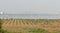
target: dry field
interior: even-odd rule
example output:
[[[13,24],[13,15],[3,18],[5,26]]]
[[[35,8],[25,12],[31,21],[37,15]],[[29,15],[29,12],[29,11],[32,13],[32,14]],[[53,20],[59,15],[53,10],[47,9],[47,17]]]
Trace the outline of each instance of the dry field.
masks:
[[[2,19],[2,24],[3,22],[2,26],[2,30],[3,28],[6,32],[7,33],[60,33],[60,19]]]

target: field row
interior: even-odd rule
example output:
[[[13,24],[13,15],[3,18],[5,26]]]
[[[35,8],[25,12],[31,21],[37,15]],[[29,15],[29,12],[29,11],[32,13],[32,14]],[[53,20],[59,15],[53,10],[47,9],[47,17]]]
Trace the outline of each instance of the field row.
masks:
[[[6,30],[13,32],[11,31],[18,32],[26,32],[31,29],[33,28],[38,29],[43,29],[49,32],[58,31],[60,31],[60,20],[50,20],[38,19],[4,19],[2,20],[3,24],[2,27],[5,31]]]

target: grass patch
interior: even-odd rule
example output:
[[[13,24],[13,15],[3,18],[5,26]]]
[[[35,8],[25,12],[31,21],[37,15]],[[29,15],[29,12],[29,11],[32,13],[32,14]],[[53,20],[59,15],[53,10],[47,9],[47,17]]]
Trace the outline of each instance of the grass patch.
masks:
[[[29,33],[47,33],[47,31],[43,29],[37,28],[38,29],[35,28],[31,28],[33,29],[29,29],[28,32]]]

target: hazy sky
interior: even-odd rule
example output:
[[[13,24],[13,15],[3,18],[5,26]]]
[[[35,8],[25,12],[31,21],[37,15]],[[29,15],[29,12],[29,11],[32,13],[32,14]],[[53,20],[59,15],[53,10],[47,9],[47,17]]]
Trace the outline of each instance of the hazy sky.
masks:
[[[22,13],[26,14],[24,13],[28,14],[32,14],[37,13],[37,14],[44,13],[54,13],[52,14],[56,13],[60,13],[60,0],[0,0],[0,11],[2,11],[6,13]]]

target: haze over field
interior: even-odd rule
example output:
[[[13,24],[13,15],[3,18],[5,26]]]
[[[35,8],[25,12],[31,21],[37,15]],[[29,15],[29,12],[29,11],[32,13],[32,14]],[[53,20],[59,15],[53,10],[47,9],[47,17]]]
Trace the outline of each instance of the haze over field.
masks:
[[[32,17],[41,17],[41,18],[60,18],[60,0],[0,0],[0,14],[6,14],[5,16],[7,17],[10,17],[10,16],[15,16],[15,17],[18,17],[18,16],[20,17],[20,16],[23,16],[23,17],[28,17],[28,16],[31,17],[32,16]],[[5,17],[0,15],[0,17]],[[9,14],[13,14],[13,15],[9,15]],[[18,15],[14,15],[14,14],[18,14]],[[26,14],[28,14],[27,16]],[[30,15],[31,13],[32,15]],[[38,14],[38,15],[35,14]],[[20,14],[20,15],[19,15]],[[39,15],[39,16],[38,16]]]
[[[43,13],[56,14],[60,14],[60,0],[0,0],[0,11],[7,13],[18,14],[38,14]]]

